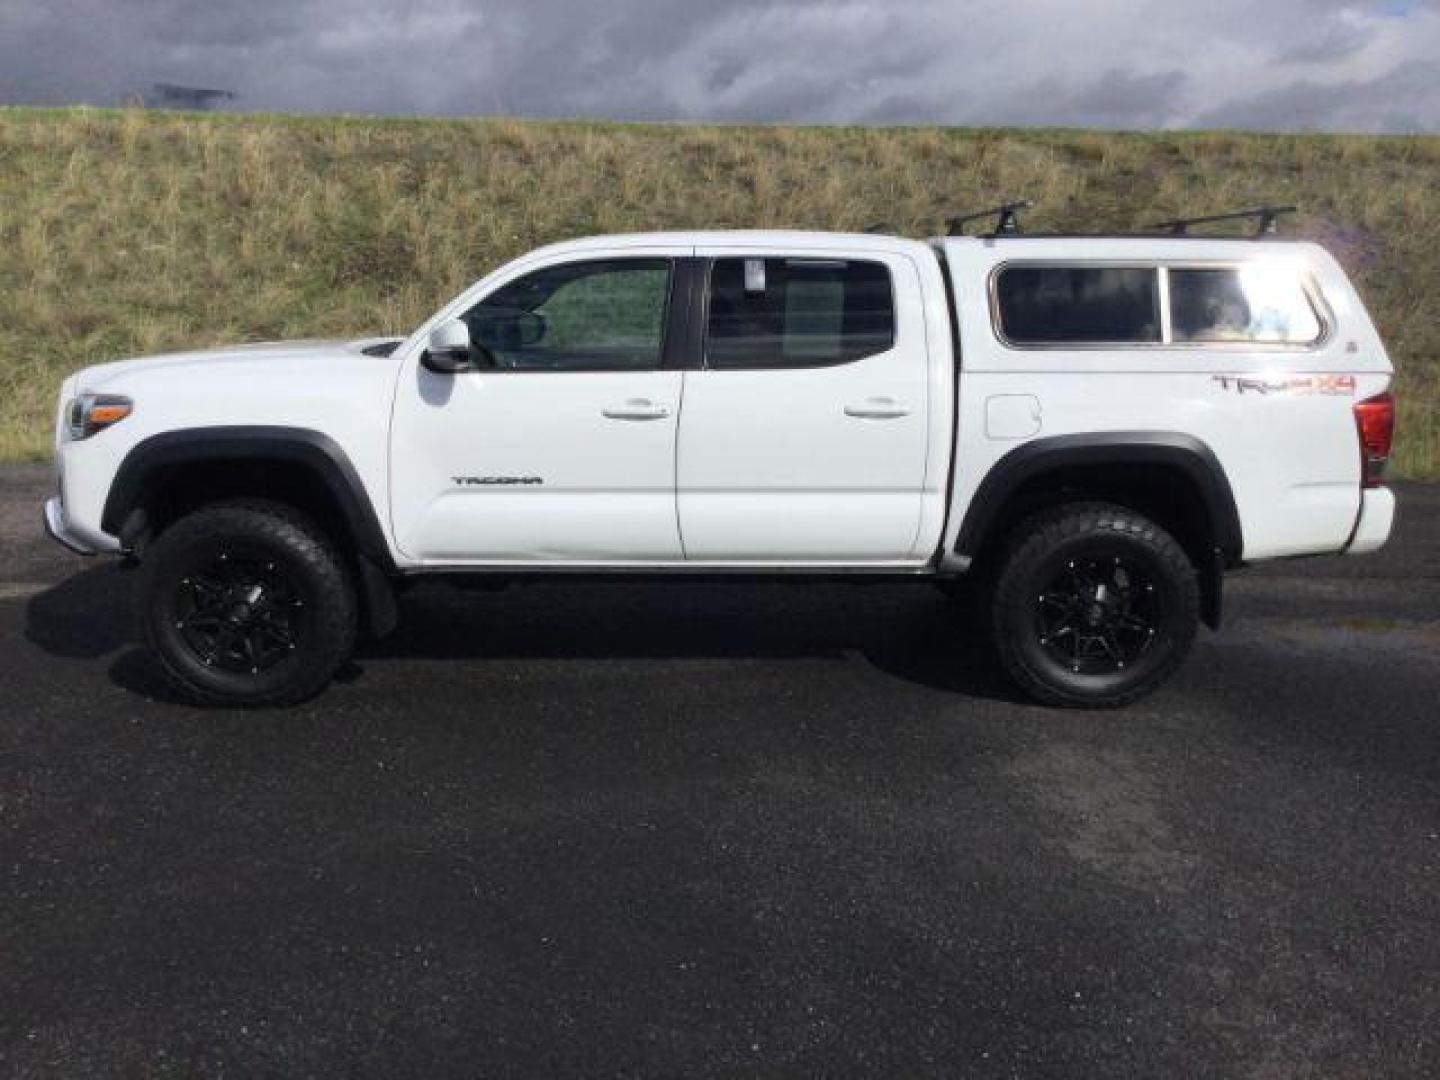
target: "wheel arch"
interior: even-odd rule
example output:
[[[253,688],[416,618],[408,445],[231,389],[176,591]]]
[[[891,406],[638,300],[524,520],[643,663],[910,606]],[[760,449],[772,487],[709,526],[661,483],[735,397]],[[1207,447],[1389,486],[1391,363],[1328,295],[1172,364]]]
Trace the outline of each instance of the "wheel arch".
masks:
[[[354,564],[373,633],[385,633],[395,622],[395,606],[387,578],[397,570],[378,517],[360,477],[343,449],[328,435],[311,429],[267,425],[210,427],[169,431],[145,438],[129,451],[118,469],[102,511],[101,528],[120,539],[122,551],[140,555],[147,540],[189,509],[225,498],[251,496],[285,502],[310,514],[345,547]]]
[[[1120,431],[1053,436],[1034,440],[1012,449],[991,468],[977,489],[961,524],[954,552],[982,569],[1021,519],[1038,510],[1066,501],[1097,499],[1112,501],[1153,518],[1184,545],[1201,578],[1204,620],[1213,627],[1220,622],[1222,571],[1239,564],[1243,554],[1243,532],[1231,485],[1215,453],[1202,440],[1184,433],[1156,431]]]

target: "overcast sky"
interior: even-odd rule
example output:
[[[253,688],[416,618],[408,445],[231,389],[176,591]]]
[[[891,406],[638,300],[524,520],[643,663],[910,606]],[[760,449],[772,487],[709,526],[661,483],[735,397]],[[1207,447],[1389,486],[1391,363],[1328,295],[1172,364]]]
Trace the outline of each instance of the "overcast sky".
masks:
[[[230,89],[239,95],[232,108],[314,112],[601,117],[664,120],[984,124],[1440,131],[1440,0],[612,0],[0,0],[0,103],[118,103],[160,81]]]

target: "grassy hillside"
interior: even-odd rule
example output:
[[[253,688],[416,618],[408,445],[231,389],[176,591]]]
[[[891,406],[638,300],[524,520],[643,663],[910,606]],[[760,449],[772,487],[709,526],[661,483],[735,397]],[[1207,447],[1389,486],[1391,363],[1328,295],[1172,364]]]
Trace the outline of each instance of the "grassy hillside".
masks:
[[[407,330],[483,271],[535,245],[578,234],[655,228],[762,226],[861,228],[881,222],[909,235],[933,235],[946,213],[1023,195],[1039,203],[1028,221],[1035,229],[1125,229],[1181,212],[1198,214],[1269,200],[1300,203],[1305,212],[1286,231],[1326,241],[1356,277],[1397,359],[1402,406],[1397,465],[1406,475],[1440,475],[1440,179],[1440,138],[1204,133],[1128,134],[1030,130],[717,128],[497,121],[407,121],[0,108],[0,457],[29,457],[47,453],[54,396],[62,372],[100,359],[224,341]]]

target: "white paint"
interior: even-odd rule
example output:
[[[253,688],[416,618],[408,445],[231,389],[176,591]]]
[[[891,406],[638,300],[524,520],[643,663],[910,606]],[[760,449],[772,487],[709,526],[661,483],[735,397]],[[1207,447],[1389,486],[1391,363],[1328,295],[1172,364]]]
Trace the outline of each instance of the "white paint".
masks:
[[[68,441],[57,415],[58,502],[50,513],[68,538],[95,551],[115,550],[98,523],[114,474],[128,450],[150,435],[179,428],[270,424],[322,430],[349,456],[401,568],[460,567],[922,568],[953,546],[979,482],[1004,454],[1036,436],[1143,430],[1190,434],[1213,450],[1235,492],[1248,559],[1341,550],[1359,520],[1352,552],[1373,550],[1389,535],[1394,497],[1386,490],[1361,492],[1353,403],[1389,387],[1391,365],[1360,299],[1335,261],[1318,246],[1291,242],[1133,238],[955,238],[923,243],[870,235],[740,232],[601,237],[543,248],[493,272],[436,312],[388,358],[362,355],[362,342],[291,343],[179,354],[91,367],[66,380],[59,407],[81,390],[126,394],[136,403],[132,417],[84,441]],[[419,365],[427,334],[498,287],[540,266],[618,255],[692,254],[860,258],[884,261],[893,274],[899,331],[893,350],[854,363],[807,370],[432,374]],[[1032,259],[1293,264],[1310,274],[1325,299],[1332,332],[1314,349],[1182,345],[1136,348],[1016,349],[999,342],[991,324],[988,281],[1001,262]],[[1315,374],[1354,376],[1355,394],[1237,392],[1234,377],[1278,379]],[[951,317],[937,254],[948,262],[957,301],[961,361],[952,354]],[[479,487],[456,484],[454,477],[541,476],[543,485]]]
[[[1396,503],[1394,493],[1388,488],[1367,489],[1363,494],[1362,505],[1353,540],[1347,550],[1348,555],[1361,555],[1370,553],[1380,548],[1386,542],[1392,529]]]
[[[1010,394],[993,395],[986,399],[985,418],[985,433],[988,438],[994,440],[1013,440],[1030,438],[1040,433],[1042,412],[1039,398],[1034,395]]]
[[[687,372],[678,457],[678,512],[687,561],[739,560],[756,562],[929,560],[935,536],[918,545],[924,500],[939,497],[950,417],[949,349],[929,320],[931,311],[945,312],[943,286],[935,261],[921,244],[887,238],[850,239],[842,248],[846,256],[886,264],[894,284],[897,326],[892,350],[834,367],[763,370],[703,370]],[[732,237],[697,245],[697,254],[709,256],[835,257],[835,243]]]
[[[933,242],[950,264],[963,350],[958,396],[960,438],[943,549],[952,550],[966,510],[983,477],[1016,443],[981,440],[963,434],[986,429],[985,401],[1000,394],[1032,394],[1044,400],[1044,436],[1123,431],[1167,431],[1192,435],[1212,449],[1230,482],[1240,515],[1245,560],[1341,550],[1349,536],[1360,506],[1360,457],[1352,407],[1356,401],[1387,389],[1392,369],[1387,354],[1358,296],[1335,260],[1318,245],[1297,242],[1152,238],[1036,238],[1002,239],[957,238]],[[1311,276],[1328,306],[1332,330],[1317,348],[1188,345],[1067,349],[1022,349],[1003,345],[992,329],[989,283],[995,268],[1006,262],[1054,260],[1234,264],[1253,260],[1294,265]],[[1282,378],[1319,373],[1355,375],[1355,394],[1243,393],[1227,388],[1215,376]]]

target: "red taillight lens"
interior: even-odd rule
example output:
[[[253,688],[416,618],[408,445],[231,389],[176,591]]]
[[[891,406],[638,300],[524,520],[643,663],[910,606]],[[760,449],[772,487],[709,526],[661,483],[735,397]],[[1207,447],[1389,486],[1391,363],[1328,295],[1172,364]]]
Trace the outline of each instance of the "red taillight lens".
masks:
[[[1387,391],[1355,404],[1353,408],[1359,437],[1362,459],[1362,483],[1364,487],[1377,487],[1383,482],[1385,469],[1391,451],[1394,429],[1394,396]]]

